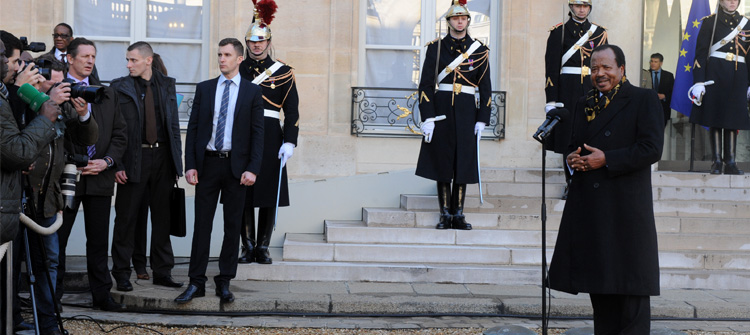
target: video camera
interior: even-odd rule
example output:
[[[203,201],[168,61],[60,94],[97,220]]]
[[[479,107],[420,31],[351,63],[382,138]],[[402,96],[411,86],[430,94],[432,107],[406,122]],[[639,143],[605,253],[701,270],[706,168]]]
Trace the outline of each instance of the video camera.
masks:
[[[29,50],[27,51],[36,52],[42,52],[46,50],[46,46],[45,43],[41,42],[33,42],[29,43],[27,37],[20,37],[19,39],[22,45],[22,51]]]

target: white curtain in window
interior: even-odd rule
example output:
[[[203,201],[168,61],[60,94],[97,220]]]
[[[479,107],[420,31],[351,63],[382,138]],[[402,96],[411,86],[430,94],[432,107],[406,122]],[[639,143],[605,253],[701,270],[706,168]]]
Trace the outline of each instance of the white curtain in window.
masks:
[[[367,44],[390,45],[403,45],[420,46],[419,34],[421,7],[421,0],[368,0],[367,21]]]
[[[194,4],[187,3],[183,0],[148,0],[148,13],[147,36],[151,38],[169,38],[192,39],[201,39],[202,33],[202,2],[198,1]]]
[[[175,78],[177,82],[188,83],[196,83],[201,81],[200,75],[201,63],[201,45],[197,44],[152,43],[151,44],[154,52],[160,54],[168,72],[169,76]]]
[[[401,88],[417,88],[419,69],[419,51],[383,50],[367,50],[366,58],[367,66],[366,81],[365,86],[370,87]]]
[[[116,78],[128,75],[127,65],[127,61],[125,60],[127,48],[130,44],[126,42],[117,42],[95,41],[97,49],[96,65],[99,77],[101,81],[110,81]]]
[[[74,36],[99,36],[128,37],[130,33],[131,7],[131,1],[127,0],[78,0],[74,2]]]

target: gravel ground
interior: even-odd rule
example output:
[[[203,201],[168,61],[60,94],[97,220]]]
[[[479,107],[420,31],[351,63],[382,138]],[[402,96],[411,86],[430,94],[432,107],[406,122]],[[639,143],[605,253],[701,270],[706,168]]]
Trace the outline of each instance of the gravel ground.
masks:
[[[185,335],[189,334],[212,335],[256,334],[261,335],[342,335],[481,335],[485,329],[478,328],[454,329],[439,329],[399,330],[383,330],[321,329],[299,328],[252,328],[246,327],[242,328],[232,327],[168,327],[149,325],[140,326],[102,323],[98,324],[91,321],[76,321],[65,322],[66,329],[72,334],[111,334],[115,335],[134,334],[154,334]],[[726,332],[710,332],[688,331],[688,335],[736,335],[742,333]],[[559,335],[564,333],[566,329],[550,329],[549,334]],[[536,328],[537,333],[541,334],[541,330]]]

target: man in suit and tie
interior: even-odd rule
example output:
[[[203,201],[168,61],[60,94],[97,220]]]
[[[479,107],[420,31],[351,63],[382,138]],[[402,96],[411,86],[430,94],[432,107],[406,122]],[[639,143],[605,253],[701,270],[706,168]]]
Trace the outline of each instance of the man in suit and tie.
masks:
[[[74,40],[72,27],[68,23],[60,22],[53,30],[53,44],[54,46],[48,53],[56,59],[69,65],[67,56],[70,43]],[[98,72],[95,65],[89,77],[98,82],[99,82]]]
[[[651,76],[651,88],[657,92],[664,114],[664,122],[665,128],[671,116],[671,108],[670,106],[674,83],[674,75],[671,73],[662,69],[663,57],[660,53],[653,53],[650,58],[650,68],[649,72]]]
[[[206,271],[208,262],[211,234],[216,208],[220,193],[223,199],[224,225],[224,235],[219,262],[219,275],[215,276],[216,292],[222,303],[234,302],[234,297],[229,288],[229,281],[236,276],[240,230],[247,187],[254,184],[261,167],[264,131],[263,120],[264,115],[262,89],[239,76],[239,66],[243,59],[243,44],[235,38],[227,38],[220,41],[218,58],[221,76],[198,84],[188,125],[185,149],[186,180],[190,184],[196,186],[195,205],[195,220],[189,271],[189,284],[185,291],[174,300],[182,305],[197,297],[205,296]]]

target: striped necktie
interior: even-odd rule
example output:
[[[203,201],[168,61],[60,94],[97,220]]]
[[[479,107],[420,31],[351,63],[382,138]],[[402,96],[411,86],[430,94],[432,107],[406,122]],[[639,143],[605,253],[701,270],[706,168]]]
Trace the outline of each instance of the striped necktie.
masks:
[[[218,118],[217,125],[215,140],[215,146],[217,151],[223,151],[223,146],[227,114],[228,110],[229,96],[229,89],[232,81],[227,79],[224,83],[224,88],[222,96],[220,110]]]

